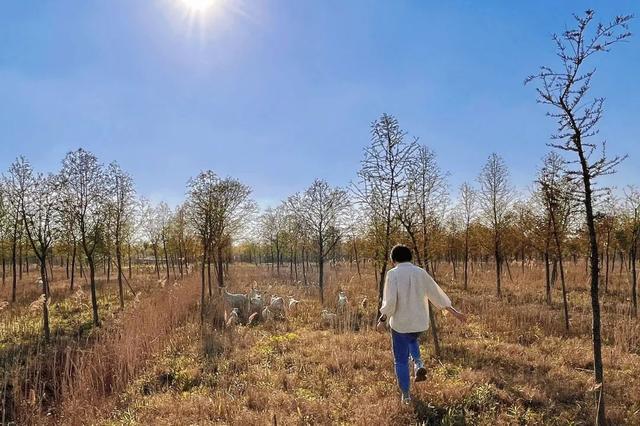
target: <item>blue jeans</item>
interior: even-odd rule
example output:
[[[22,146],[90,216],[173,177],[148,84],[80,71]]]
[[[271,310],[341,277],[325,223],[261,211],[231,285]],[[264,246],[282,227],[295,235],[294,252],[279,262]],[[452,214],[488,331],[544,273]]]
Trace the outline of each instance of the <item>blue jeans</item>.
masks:
[[[406,395],[409,391],[410,384],[409,355],[413,360],[416,368],[423,367],[423,363],[420,356],[420,351],[418,341],[421,332],[409,333],[399,333],[392,329],[392,343],[396,376],[401,391]]]

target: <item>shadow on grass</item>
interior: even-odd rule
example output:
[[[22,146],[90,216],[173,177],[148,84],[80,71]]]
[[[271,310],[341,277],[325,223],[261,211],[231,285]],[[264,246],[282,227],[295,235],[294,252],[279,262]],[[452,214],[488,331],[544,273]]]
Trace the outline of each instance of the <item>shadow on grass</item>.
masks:
[[[437,407],[428,402],[414,398],[412,403],[416,422],[420,425],[430,426],[449,425],[463,425],[467,424],[464,411],[463,409],[455,407],[443,408],[445,407]]]

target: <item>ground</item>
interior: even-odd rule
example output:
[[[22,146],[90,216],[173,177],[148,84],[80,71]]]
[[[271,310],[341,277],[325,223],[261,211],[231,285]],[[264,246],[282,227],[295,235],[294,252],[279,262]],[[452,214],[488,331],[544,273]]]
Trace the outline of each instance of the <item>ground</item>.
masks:
[[[223,307],[218,304],[215,288],[202,325],[197,304],[200,285],[196,277],[186,278],[178,287],[151,292],[129,312],[131,323],[113,327],[130,327],[143,315],[155,318],[139,326],[144,338],[125,344],[143,351],[138,360],[113,355],[131,370],[122,384],[94,399],[78,396],[57,412],[58,418],[79,424],[87,422],[106,425],[189,424],[466,424],[591,424],[594,416],[592,355],[588,293],[582,267],[577,265],[569,272],[571,329],[565,332],[558,287],[554,289],[554,304],[546,306],[541,271],[535,264],[522,271],[514,265],[512,281],[505,277],[503,296],[495,297],[490,267],[476,266],[469,289],[464,291],[450,269],[443,266],[436,276],[457,307],[470,315],[466,325],[443,313],[437,315],[442,351],[440,358],[435,356],[430,335],[424,335],[421,345],[429,372],[428,381],[413,386],[414,402],[409,406],[401,405],[394,377],[389,334],[375,332],[375,280],[371,267],[360,277],[352,266],[342,265],[330,270],[326,291],[326,308],[335,311],[338,290],[344,289],[349,297],[349,309],[333,327],[320,322],[321,307],[315,286],[304,286],[284,268],[279,275],[265,266],[237,265],[230,268],[228,285],[232,291],[246,291],[254,285],[267,294],[292,295],[303,301],[296,311],[288,312],[285,319],[228,329],[222,328]],[[608,418],[611,424],[640,424],[640,326],[637,319],[629,319],[623,278],[603,298],[605,385]],[[370,302],[366,309],[358,305],[365,294]],[[122,353],[122,336],[113,353]],[[90,415],[84,414],[87,403],[94,407]],[[152,313],[167,309],[174,313],[161,315]],[[113,340],[105,339],[105,345],[115,345]],[[120,331],[123,336],[137,333]]]

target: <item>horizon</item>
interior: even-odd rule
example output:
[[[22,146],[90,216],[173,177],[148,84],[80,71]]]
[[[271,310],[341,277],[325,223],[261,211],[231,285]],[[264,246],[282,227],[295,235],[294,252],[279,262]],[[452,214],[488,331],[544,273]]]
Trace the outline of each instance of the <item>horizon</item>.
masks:
[[[567,5],[554,6],[558,13],[548,14],[551,2],[524,5],[516,10],[488,1],[481,10],[465,5],[417,4],[364,6],[364,2],[300,4],[267,1],[248,8],[247,1],[218,1],[207,15],[193,17],[173,0],[150,2],[117,0],[111,3],[27,2],[0,5],[0,39],[5,47],[0,63],[0,95],[9,100],[0,107],[1,168],[4,172],[16,156],[24,155],[38,171],[57,171],[66,152],[82,147],[94,153],[105,164],[115,160],[133,176],[139,195],[174,206],[183,201],[187,180],[202,170],[211,169],[221,176],[233,176],[251,187],[259,207],[275,206],[287,196],[305,189],[316,177],[343,187],[355,180],[364,149],[369,143],[369,124],[383,113],[394,115],[410,138],[416,137],[435,152],[442,170],[450,172],[449,187],[453,200],[462,181],[473,182],[492,151],[505,158],[515,186],[523,193],[532,183],[555,125],[536,102],[535,90],[522,82],[541,65],[556,64],[550,34],[571,21],[571,12],[581,13]],[[634,140],[640,129],[633,115],[640,105],[640,90],[633,77],[640,72],[640,53],[633,40],[596,59],[592,95],[606,98],[600,138],[608,140],[608,152],[630,155],[615,174],[602,182],[619,187],[639,183],[640,144]],[[607,21],[617,14],[637,14],[638,4],[622,2],[588,2],[596,11],[596,21]]]

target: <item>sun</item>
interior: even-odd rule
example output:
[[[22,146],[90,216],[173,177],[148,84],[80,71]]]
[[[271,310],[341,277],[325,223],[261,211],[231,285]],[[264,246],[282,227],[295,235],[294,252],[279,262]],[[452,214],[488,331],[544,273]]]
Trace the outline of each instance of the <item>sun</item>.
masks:
[[[192,13],[203,13],[213,6],[216,0],[181,0],[185,7]]]

